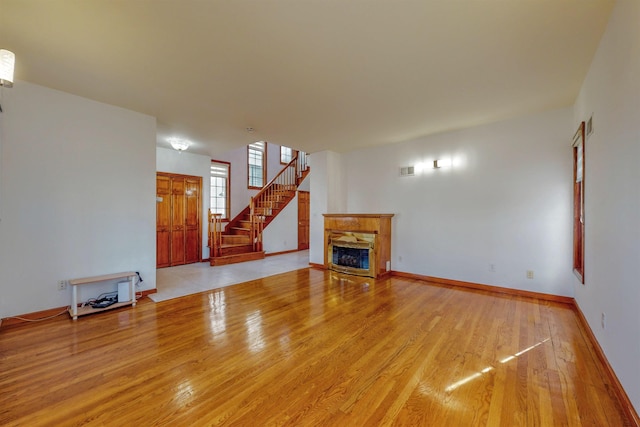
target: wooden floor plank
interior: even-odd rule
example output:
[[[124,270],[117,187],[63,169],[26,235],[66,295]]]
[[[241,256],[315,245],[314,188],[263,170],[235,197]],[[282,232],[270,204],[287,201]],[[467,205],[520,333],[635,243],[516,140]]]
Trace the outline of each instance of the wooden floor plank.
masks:
[[[136,306],[93,315],[76,321],[61,317],[37,324],[14,325],[0,330],[0,426],[130,425],[293,425],[297,426],[386,425],[543,426],[632,425],[624,415],[605,372],[570,306],[525,298],[431,284],[414,279],[390,277],[381,280],[343,275],[327,271],[305,269],[155,304],[146,298]]]

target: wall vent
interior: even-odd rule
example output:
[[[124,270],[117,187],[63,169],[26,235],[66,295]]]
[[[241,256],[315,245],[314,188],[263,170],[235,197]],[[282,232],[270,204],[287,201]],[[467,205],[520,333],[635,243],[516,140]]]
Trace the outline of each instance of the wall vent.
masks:
[[[403,176],[414,176],[415,174],[415,170],[414,166],[408,166],[406,167],[401,167],[400,170],[400,175]]]

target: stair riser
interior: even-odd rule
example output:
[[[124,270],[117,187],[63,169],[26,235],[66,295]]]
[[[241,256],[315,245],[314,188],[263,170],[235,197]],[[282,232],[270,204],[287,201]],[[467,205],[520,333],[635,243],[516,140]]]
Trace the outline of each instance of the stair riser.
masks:
[[[213,266],[225,265],[242,262],[260,259],[264,259],[265,255],[264,252],[251,252],[244,254],[232,255],[224,257],[218,257],[210,258],[210,265]]]
[[[220,252],[221,256],[225,256],[243,254],[248,253],[253,251],[253,249],[252,245],[248,244],[249,245],[241,246],[236,246],[228,248],[221,248]]]
[[[229,235],[248,236],[250,235],[250,230],[237,228],[231,228],[233,229],[229,230]]]
[[[221,236],[222,240],[222,244],[250,244],[250,238],[249,236],[241,235],[223,235]]]

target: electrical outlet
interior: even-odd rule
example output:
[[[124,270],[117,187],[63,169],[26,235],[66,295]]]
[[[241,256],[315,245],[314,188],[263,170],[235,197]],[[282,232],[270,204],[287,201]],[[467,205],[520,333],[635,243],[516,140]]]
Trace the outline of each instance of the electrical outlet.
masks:
[[[65,290],[67,288],[67,284],[65,280],[59,280],[57,285],[57,289],[60,290]]]
[[[489,270],[490,272],[494,272],[496,271],[496,267],[495,264],[489,264]]]
[[[533,279],[534,277],[534,271],[532,270],[527,270],[526,275],[527,279]]]
[[[602,329],[605,329],[606,327],[606,316],[604,312],[602,312],[601,315],[601,325]]]

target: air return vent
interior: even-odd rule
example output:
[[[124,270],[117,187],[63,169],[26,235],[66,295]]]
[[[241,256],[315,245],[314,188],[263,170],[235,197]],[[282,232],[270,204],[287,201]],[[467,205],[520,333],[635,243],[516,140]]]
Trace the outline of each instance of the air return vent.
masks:
[[[415,174],[415,170],[414,166],[408,166],[406,167],[401,167],[400,170],[400,175],[403,176],[414,176]]]

